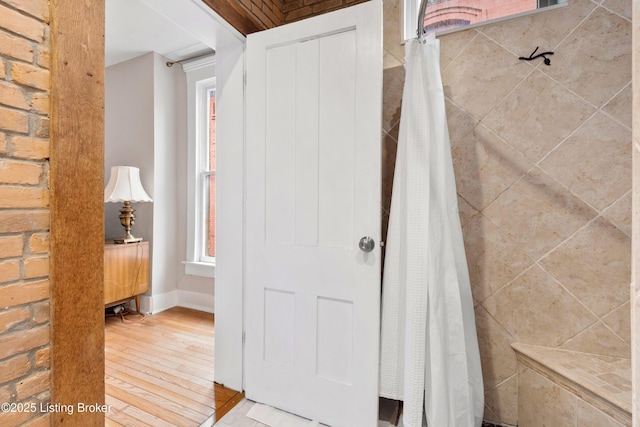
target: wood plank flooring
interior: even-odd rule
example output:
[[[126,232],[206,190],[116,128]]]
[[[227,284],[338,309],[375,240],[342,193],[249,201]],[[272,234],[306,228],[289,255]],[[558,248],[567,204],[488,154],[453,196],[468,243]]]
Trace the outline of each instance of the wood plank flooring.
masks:
[[[244,398],[241,393],[226,388],[213,382],[214,342],[214,323],[212,314],[176,307],[160,313],[149,316],[142,323],[123,323],[119,317],[107,317],[105,323],[105,374],[106,404],[112,406],[106,416],[105,425],[115,427],[126,426],[136,427],[211,426]],[[131,321],[138,316],[127,316]]]

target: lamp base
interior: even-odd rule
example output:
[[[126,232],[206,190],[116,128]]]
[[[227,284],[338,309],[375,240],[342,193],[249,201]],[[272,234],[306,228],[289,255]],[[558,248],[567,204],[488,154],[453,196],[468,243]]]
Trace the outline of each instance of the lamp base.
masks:
[[[112,241],[116,244],[126,244],[131,243],[140,242],[144,239],[142,238],[137,238],[133,237],[129,238],[123,237],[124,238],[115,239]]]

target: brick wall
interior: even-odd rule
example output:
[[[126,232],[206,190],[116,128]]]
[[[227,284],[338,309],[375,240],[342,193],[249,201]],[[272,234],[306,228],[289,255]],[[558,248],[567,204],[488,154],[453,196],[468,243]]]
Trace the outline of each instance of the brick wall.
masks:
[[[35,404],[36,414],[15,405],[16,411],[0,411],[0,425],[7,426],[26,425],[30,426],[49,425],[49,417],[39,413],[40,402],[50,402],[49,341],[49,191],[48,187],[49,153],[49,8],[47,0],[0,0],[0,403],[17,403]]]
[[[283,6],[283,0],[237,0],[252,13],[261,23],[265,25],[265,28],[271,28],[284,24],[282,8]]]
[[[282,9],[284,17],[284,23],[289,23],[313,16],[340,9],[356,4],[361,3],[368,0],[285,0]]]

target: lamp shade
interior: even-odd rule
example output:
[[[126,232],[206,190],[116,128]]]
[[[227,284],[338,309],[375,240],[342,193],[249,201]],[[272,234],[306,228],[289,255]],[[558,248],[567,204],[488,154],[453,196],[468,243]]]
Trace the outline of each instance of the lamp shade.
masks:
[[[105,202],[152,202],[151,198],[144,189],[141,183],[139,173],[139,169],[135,167],[125,166],[112,166],[109,181],[105,189]]]

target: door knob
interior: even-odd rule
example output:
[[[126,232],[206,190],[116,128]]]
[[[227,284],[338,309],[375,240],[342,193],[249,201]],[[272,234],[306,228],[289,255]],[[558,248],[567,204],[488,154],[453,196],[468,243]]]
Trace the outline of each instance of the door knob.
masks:
[[[367,236],[360,238],[359,244],[359,248],[364,252],[370,252],[374,249],[375,245],[374,239],[368,236]]]

